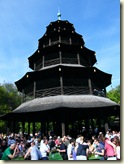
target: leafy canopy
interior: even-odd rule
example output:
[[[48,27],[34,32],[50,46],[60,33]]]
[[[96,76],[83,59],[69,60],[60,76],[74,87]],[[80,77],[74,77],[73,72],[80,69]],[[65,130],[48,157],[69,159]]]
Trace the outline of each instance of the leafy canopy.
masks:
[[[107,93],[107,97],[113,101],[119,104],[120,104],[120,85],[119,85],[115,88],[114,88]]]

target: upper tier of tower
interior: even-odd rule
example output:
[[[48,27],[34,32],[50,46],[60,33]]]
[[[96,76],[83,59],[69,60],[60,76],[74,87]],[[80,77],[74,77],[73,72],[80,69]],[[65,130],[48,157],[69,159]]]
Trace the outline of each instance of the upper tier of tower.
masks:
[[[45,67],[47,67],[51,65],[62,64],[79,64],[84,66],[85,67],[92,67],[96,62],[96,60],[95,51],[93,51],[85,47],[85,43],[83,39],[82,35],[78,34],[75,30],[74,26],[69,21],[65,20],[66,21],[60,20],[56,20],[58,21],[52,22],[46,27],[46,31],[44,35],[38,40],[38,49],[28,58],[29,60],[29,67],[34,70],[39,70]]]

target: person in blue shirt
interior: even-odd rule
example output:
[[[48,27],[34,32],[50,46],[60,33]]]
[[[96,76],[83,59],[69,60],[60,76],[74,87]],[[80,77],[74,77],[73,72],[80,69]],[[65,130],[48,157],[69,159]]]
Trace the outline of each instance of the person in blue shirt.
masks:
[[[95,151],[94,149],[95,156],[97,156],[101,157],[100,160],[105,160],[104,155],[105,152],[104,145],[100,143],[98,138],[96,138],[95,137],[94,142],[96,146]]]

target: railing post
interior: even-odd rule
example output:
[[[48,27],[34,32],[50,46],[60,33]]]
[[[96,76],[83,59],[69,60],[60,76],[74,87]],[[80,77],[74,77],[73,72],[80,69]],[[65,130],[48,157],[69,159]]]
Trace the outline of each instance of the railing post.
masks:
[[[34,63],[34,72],[36,69],[36,63]]]
[[[59,43],[61,43],[61,36],[59,36]]]
[[[61,95],[65,94],[64,93],[63,86],[63,80],[61,72],[61,68],[59,68],[60,76],[60,83],[61,91]]]
[[[62,54],[60,50],[59,52],[60,64],[62,63]]]

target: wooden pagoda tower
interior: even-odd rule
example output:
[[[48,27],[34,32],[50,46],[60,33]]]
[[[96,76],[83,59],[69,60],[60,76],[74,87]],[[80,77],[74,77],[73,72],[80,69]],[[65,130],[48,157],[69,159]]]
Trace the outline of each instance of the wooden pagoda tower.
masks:
[[[44,133],[50,130],[49,127],[49,123],[52,122],[55,134],[60,135],[68,134],[69,130],[69,124],[73,125],[71,126],[72,135],[78,128],[77,133],[81,131],[82,127],[82,119],[84,122],[87,130],[91,124],[92,128],[94,127],[93,119],[97,118],[98,124],[98,128],[101,124],[100,121],[106,123],[109,116],[116,116],[120,118],[120,106],[114,102],[106,98],[106,87],[110,85],[111,81],[112,75],[104,72],[93,66],[97,62],[96,58],[95,51],[89,49],[85,47],[85,43],[83,37],[75,31],[73,24],[66,20],[59,20],[52,22],[46,27],[46,31],[44,35],[38,40],[38,47],[36,51],[28,58],[29,62],[29,66],[32,70],[31,72],[27,72],[21,79],[15,82],[18,89],[22,94],[22,104],[13,111],[5,115],[4,118],[14,122],[14,125],[17,122],[22,122],[23,127],[26,121],[29,123],[29,134],[30,132],[30,123],[33,123],[33,133],[35,133],[35,122],[41,122],[41,129]]]

